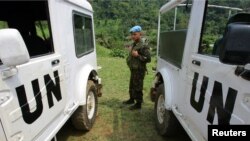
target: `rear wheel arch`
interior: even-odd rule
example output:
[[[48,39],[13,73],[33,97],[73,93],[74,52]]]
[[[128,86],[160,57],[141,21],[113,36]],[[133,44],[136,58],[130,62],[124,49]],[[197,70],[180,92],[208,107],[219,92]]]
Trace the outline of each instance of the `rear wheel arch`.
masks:
[[[79,103],[79,105],[85,105],[86,103],[86,97],[87,93],[86,92],[89,79],[90,80],[94,82],[94,84],[97,84],[98,82],[98,80],[95,80],[98,78],[98,74],[97,73],[95,69],[94,71],[94,68],[90,66],[85,66],[85,67],[80,70],[82,71],[79,71],[80,74],[76,76],[77,82],[75,88],[76,86],[76,90],[77,100]]]
[[[96,70],[92,70],[89,74],[88,80],[92,80],[94,83],[98,83],[96,79],[96,78],[98,75],[97,71]]]
[[[73,114],[72,113],[71,120],[73,125],[76,129],[81,130],[89,131],[92,127],[95,121],[96,115],[97,117],[98,101],[98,78],[99,78],[96,70],[95,70],[90,66],[85,66],[80,72],[79,70],[80,74],[77,77],[77,89],[76,94],[77,92],[77,97],[76,97],[79,102],[79,106]]]
[[[156,85],[156,90],[160,85],[161,84],[162,84],[164,88],[164,97],[168,98],[165,101],[165,105],[166,109],[171,110],[172,102],[172,96],[173,98],[172,93],[173,95],[172,90],[172,86],[170,85],[173,85],[169,82],[172,82],[171,78],[169,74],[169,73],[166,72],[168,71],[163,70],[159,71],[156,75],[159,84]]]
[[[171,110],[167,110],[165,107],[165,99],[166,101],[165,94],[164,96],[165,91],[163,83],[162,84],[161,83],[157,89],[157,95],[154,108],[154,112],[156,128],[159,134],[165,136],[172,136],[177,135],[178,132],[180,128],[180,125],[177,119]]]

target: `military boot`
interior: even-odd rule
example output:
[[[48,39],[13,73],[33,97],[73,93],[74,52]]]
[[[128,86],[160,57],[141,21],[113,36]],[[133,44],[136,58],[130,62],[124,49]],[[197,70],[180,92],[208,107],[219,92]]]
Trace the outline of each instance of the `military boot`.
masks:
[[[133,104],[134,104],[134,99],[130,99],[125,101],[122,103],[126,105]]]
[[[137,103],[129,107],[130,110],[134,110],[141,109],[141,103],[138,103],[137,101]]]

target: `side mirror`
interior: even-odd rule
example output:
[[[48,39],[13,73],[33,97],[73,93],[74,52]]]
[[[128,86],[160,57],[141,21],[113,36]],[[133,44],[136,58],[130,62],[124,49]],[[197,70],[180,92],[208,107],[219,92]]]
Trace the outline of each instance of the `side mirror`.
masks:
[[[224,36],[221,41],[219,46],[220,48],[220,53],[219,58],[222,63],[234,65],[245,65],[249,63],[250,63],[250,23],[248,22],[234,22],[236,23],[231,23],[227,25],[227,28]]]
[[[23,64],[29,61],[30,57],[23,39],[18,30],[14,29],[4,29],[0,30],[0,58],[3,64],[7,66],[8,67],[15,67],[15,66]]]

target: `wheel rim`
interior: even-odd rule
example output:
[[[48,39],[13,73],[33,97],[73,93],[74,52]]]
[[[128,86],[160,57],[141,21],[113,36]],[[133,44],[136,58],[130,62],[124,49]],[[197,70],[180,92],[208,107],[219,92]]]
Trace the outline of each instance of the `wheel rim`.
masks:
[[[92,119],[94,115],[95,109],[95,97],[93,92],[91,91],[90,91],[87,98],[87,114],[89,119]]]
[[[157,108],[157,117],[160,124],[162,124],[164,120],[165,110],[165,100],[163,95],[161,95],[158,97]]]

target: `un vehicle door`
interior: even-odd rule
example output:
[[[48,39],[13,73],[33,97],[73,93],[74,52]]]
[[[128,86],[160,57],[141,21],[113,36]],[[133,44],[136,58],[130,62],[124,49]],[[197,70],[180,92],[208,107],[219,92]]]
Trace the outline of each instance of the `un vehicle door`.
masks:
[[[237,66],[224,64],[219,61],[219,55],[220,49],[218,45],[223,34],[229,18],[235,14],[242,11],[241,7],[236,6],[241,6],[239,1],[229,1],[225,2],[219,1],[207,1],[205,10],[200,12],[204,12],[203,23],[201,29],[201,35],[198,30],[196,35],[200,35],[199,42],[191,53],[187,67],[188,68],[187,75],[188,86],[187,90],[188,94],[186,99],[187,105],[187,113],[189,113],[192,124],[197,131],[201,132],[204,138],[207,138],[207,129],[208,125],[213,125],[222,124],[226,125],[237,124],[245,124],[245,121],[249,121],[247,118],[249,117],[249,106],[246,106],[243,101],[244,97],[249,97],[249,81],[237,76],[235,72]],[[242,113],[248,113],[247,115]]]
[[[65,106],[65,99],[64,72],[62,66],[62,59],[61,55],[54,51],[52,36],[50,26],[49,14],[47,1],[0,1],[0,30],[6,28],[13,28],[19,31],[26,45],[30,58],[29,62],[16,66],[16,72],[8,76],[2,74],[7,68],[2,62],[0,65],[1,76],[0,77],[0,94],[1,98],[0,107],[0,116],[1,122],[8,140],[35,140],[37,136],[41,135],[41,131],[43,131],[59,117],[59,114],[64,112]]]

